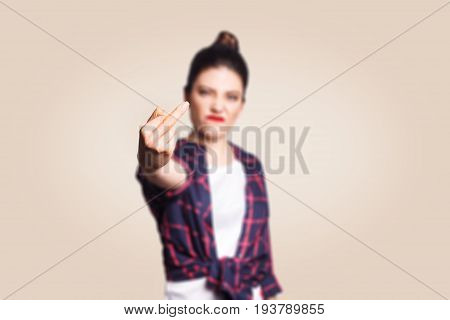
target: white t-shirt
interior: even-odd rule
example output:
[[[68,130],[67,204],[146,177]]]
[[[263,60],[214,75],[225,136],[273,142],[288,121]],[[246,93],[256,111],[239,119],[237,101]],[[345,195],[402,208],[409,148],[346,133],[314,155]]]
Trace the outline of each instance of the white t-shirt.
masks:
[[[211,191],[212,213],[212,219],[216,246],[216,250],[218,258],[225,257],[233,257],[237,251],[245,215],[246,207],[245,191],[246,177],[244,169],[240,161],[234,159],[230,165],[208,168],[208,178]],[[213,291],[206,287],[206,277],[179,281],[167,281],[165,287],[165,298],[179,300],[212,300],[221,299]],[[253,294],[253,299],[258,300],[262,299],[260,286],[252,288]]]

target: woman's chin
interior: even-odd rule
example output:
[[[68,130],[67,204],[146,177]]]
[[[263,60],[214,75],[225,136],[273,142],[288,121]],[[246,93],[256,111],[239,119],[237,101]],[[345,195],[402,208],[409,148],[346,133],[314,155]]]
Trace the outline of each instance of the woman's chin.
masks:
[[[200,131],[199,129],[200,134],[203,138],[208,140],[213,141],[224,138],[226,135],[226,129],[219,126],[203,126]]]

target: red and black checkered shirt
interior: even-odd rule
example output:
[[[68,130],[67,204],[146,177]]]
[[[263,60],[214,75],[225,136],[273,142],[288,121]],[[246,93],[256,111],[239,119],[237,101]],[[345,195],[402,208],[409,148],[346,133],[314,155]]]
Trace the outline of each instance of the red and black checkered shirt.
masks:
[[[217,257],[211,211],[211,200],[206,161],[206,146],[182,138],[177,140],[173,156],[174,160],[180,163],[188,173],[187,179],[182,185],[170,190],[164,190],[141,175],[139,166],[135,175],[141,185],[144,196],[157,223],[162,245],[166,279],[173,281],[207,277],[207,286],[221,295],[225,299],[252,299],[252,287],[260,285],[265,299],[280,293],[282,289],[274,273],[272,260],[269,225],[269,208],[263,168],[257,157],[245,151],[230,141],[229,143],[233,150],[235,158],[242,163],[246,174],[246,210],[237,251],[234,257]]]

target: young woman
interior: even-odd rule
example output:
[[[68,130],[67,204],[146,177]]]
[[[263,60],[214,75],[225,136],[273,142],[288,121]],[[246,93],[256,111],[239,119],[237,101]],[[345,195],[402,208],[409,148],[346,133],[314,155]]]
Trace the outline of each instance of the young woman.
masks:
[[[138,158],[139,164],[136,176],[141,185],[144,196],[157,223],[162,245],[166,280],[165,299],[273,299],[282,289],[274,273],[271,253],[269,223],[269,208],[263,169],[258,158],[228,140],[227,133],[243,110],[248,77],[247,65],[239,52],[238,40],[232,33],[222,31],[211,46],[202,49],[195,56],[191,64],[186,86],[184,87],[185,101],[166,116],[158,107],[140,131]],[[176,138],[175,123],[188,110],[194,128],[186,138]]]

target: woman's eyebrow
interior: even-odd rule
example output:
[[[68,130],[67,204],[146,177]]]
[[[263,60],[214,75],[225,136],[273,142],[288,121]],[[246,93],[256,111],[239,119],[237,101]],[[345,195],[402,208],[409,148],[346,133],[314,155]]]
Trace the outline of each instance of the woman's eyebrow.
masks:
[[[212,90],[210,91],[216,92],[216,90],[206,85],[201,85],[200,83],[199,87],[203,89]],[[240,94],[240,91],[238,90],[228,90],[230,91],[226,91],[224,92],[229,93]]]
[[[215,90],[205,85],[199,84],[199,88],[204,89],[213,90],[213,91]]]

